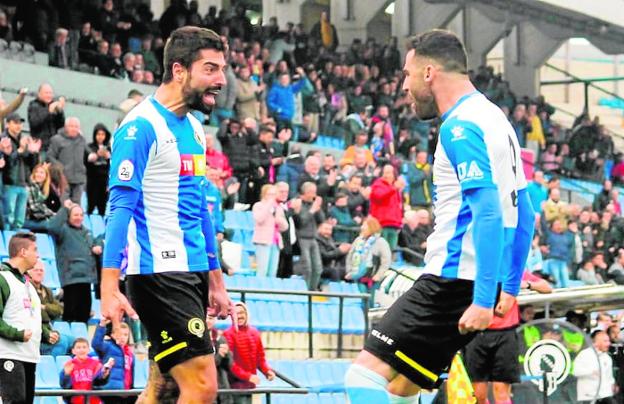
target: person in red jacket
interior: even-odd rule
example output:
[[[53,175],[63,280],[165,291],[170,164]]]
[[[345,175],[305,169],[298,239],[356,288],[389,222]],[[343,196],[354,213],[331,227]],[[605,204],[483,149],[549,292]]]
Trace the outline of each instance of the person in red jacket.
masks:
[[[249,315],[246,305],[239,301],[235,305],[238,328],[238,332],[233,325],[225,331],[224,335],[226,339],[233,356],[233,362],[230,369],[230,382],[231,388],[238,389],[251,389],[256,387],[260,382],[260,377],[256,374],[258,368],[266,376],[269,381],[274,379],[275,373],[268,365],[265,358],[265,354],[259,331],[255,328],[249,325]],[[236,404],[244,404],[253,402],[251,396],[239,396],[235,396]]]
[[[94,385],[101,385],[105,383],[110,373],[110,370],[114,363],[112,358],[103,366],[97,358],[89,357],[89,342],[83,338],[76,338],[73,344],[72,349],[73,358],[66,362],[60,376],[61,386],[66,389],[81,390],[92,390]],[[71,404],[85,404],[85,400],[83,396],[75,396],[70,399]],[[102,403],[100,398],[93,396],[88,399],[89,404],[98,404]]]
[[[403,213],[402,204],[402,192],[405,186],[405,182],[401,177],[397,178],[396,170],[392,165],[388,164],[383,167],[382,173],[382,177],[375,180],[372,185],[370,196],[370,215],[376,218],[382,226],[382,236],[388,243],[393,251],[397,245],[399,232],[402,226]]]
[[[233,173],[232,167],[230,165],[228,157],[223,153],[214,148],[214,138],[212,134],[206,134],[206,165],[217,170],[219,175],[219,178],[216,184],[219,189],[223,189],[224,181],[231,177]]]

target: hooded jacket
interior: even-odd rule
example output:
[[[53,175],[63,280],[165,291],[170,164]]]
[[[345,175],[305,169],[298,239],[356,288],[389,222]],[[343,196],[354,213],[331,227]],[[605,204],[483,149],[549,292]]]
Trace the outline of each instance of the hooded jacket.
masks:
[[[50,147],[48,151],[48,158],[51,163],[61,163],[64,167],[64,173],[69,184],[82,184],[86,183],[86,166],[85,164],[87,148],[85,138],[80,134],[75,137],[71,137],[66,134],[63,128],[50,140]]]
[[[230,381],[231,387],[237,389],[246,389],[255,387],[255,385],[248,380],[251,376],[257,374],[257,368],[266,376],[270,368],[265,358],[265,354],[259,331],[255,328],[249,325],[249,311],[244,303],[240,302],[235,305],[244,308],[247,314],[247,322],[243,325],[238,325],[238,332],[233,326],[226,330],[224,334],[233,356],[233,362],[231,366]]]
[[[106,327],[98,326],[92,339],[92,347],[97,353],[102,362],[105,363],[112,357],[115,361],[113,367],[111,368],[107,383],[101,389],[132,389],[134,365],[134,354],[129,344],[122,347],[117,344],[113,338],[105,339]]]
[[[108,180],[110,164],[110,159],[106,159],[98,156],[97,160],[93,162],[86,161],[86,172],[89,179],[96,178],[104,179]],[[94,126],[92,138],[92,142],[88,146],[87,151],[87,155],[90,153],[97,153],[100,147],[96,140],[96,135],[98,131],[103,130],[106,135],[103,145],[109,152],[111,151],[110,144],[111,134],[104,124],[99,123]]]
[[[370,197],[370,214],[377,219],[383,227],[401,228],[403,215],[402,212],[402,202],[401,194],[394,186],[382,178],[378,178],[372,185]]]

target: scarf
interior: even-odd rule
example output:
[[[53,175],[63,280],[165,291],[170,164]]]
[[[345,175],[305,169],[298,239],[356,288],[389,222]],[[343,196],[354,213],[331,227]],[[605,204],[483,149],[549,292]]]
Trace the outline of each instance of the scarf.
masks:
[[[328,20],[326,19],[321,19],[320,23],[321,25],[320,29],[322,45],[326,48],[330,48],[332,46],[333,42],[333,32],[330,24]]]
[[[380,236],[379,234],[369,236],[366,240],[359,236],[355,241],[352,247],[353,251],[349,265],[352,280],[357,281],[368,275],[370,270],[373,266],[373,256],[371,252],[372,247]]]

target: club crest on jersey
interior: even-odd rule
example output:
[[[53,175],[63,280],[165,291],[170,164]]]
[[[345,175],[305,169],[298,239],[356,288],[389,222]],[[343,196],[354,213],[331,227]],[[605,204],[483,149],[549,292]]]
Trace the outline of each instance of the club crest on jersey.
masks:
[[[206,159],[204,154],[181,154],[180,176],[199,176],[203,177],[206,173]]]
[[[465,140],[467,138],[464,134],[464,128],[460,126],[456,126],[451,129],[452,136],[454,137],[450,140],[453,141]]]
[[[465,162],[458,164],[457,169],[457,174],[460,181],[461,182],[472,180],[482,179],[484,176],[483,172],[475,161],[470,161],[469,163]]]
[[[124,140],[136,140],[136,134],[138,130],[138,128],[137,127],[133,125],[128,128],[126,132],[126,136],[125,136]]]

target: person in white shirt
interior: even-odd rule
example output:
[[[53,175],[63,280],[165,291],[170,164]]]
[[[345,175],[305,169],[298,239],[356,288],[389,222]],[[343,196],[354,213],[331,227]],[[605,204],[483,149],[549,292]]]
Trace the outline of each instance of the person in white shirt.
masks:
[[[617,386],[613,374],[613,363],[608,351],[611,343],[609,337],[605,331],[597,330],[591,334],[593,342],[593,348],[589,347],[581,351],[576,358],[574,364],[574,375],[577,379],[577,400],[581,403],[614,404],[617,403],[613,397],[617,390]]]

